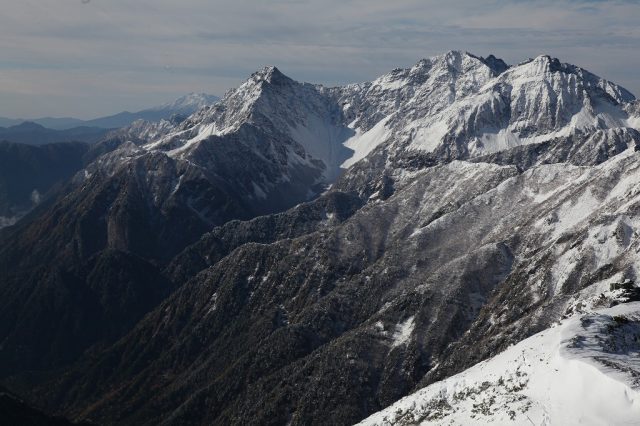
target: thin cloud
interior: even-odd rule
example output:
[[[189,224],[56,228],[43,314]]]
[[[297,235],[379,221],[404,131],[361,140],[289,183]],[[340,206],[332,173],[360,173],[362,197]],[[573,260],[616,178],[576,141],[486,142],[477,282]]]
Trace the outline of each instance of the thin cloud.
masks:
[[[68,115],[88,117],[165,102],[186,92],[199,91],[220,94],[239,83],[253,71],[267,64],[274,64],[295,79],[332,85],[367,80],[399,66],[409,66],[419,59],[453,49],[466,50],[480,55],[497,54],[512,64],[544,52],[579,65],[640,93],[640,79],[635,75],[640,63],[640,31],[636,23],[640,15],[640,5],[632,1],[471,0],[406,0],[398,3],[381,0],[278,0],[267,2],[243,0],[186,0],[179,2],[171,0],[92,0],[87,3],[80,0],[25,0],[4,6],[0,21],[0,48],[4,53],[0,65],[0,96],[11,101],[0,104],[0,115],[11,116]],[[39,92],[48,100],[37,100]]]

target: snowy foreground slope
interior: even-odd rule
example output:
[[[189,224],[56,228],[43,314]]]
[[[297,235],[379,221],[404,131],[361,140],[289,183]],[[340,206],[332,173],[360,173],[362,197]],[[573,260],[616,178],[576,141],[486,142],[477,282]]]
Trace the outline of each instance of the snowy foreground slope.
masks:
[[[637,425],[640,421],[640,302],[635,302],[572,317],[551,328],[524,340],[491,359],[480,363],[464,372],[422,389],[363,421],[361,425],[399,425],[422,424],[456,425],[475,424],[598,425]]]

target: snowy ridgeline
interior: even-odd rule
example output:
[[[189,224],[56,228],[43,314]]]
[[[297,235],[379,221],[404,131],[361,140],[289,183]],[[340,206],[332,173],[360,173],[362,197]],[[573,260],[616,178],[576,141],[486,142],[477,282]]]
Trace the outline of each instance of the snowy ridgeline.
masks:
[[[391,156],[404,155],[408,152],[430,153],[444,160],[447,152],[454,151],[458,159],[477,157],[522,146],[560,140],[573,136],[595,135],[600,139],[588,142],[588,146],[620,144],[637,136],[634,132],[629,136],[622,130],[640,128],[638,114],[631,106],[635,98],[624,89],[587,71],[544,55],[515,66],[495,68],[485,60],[468,53],[454,51],[417,62],[412,68],[394,70],[370,82],[331,88],[293,81],[271,66],[255,73],[239,87],[228,92],[220,102],[202,108],[182,123],[169,128],[163,122],[158,129],[129,129],[144,141],[143,149],[162,151],[173,157],[201,164],[203,160],[195,153],[200,145],[240,132],[242,128],[260,128],[288,146],[287,166],[319,167],[313,160],[320,161],[324,183],[331,183],[347,168],[365,158],[379,146],[388,146]],[[593,157],[599,150],[594,148],[591,152]],[[256,146],[249,145],[247,149],[256,150]]]
[[[185,185],[197,174],[217,185],[220,179],[230,186],[242,205],[269,205],[260,214],[288,207],[315,197],[343,176],[358,180],[359,172],[347,173],[350,168],[366,167],[370,182],[390,168],[396,185],[405,178],[404,172],[430,164],[472,159],[527,168],[535,164],[568,163],[581,166],[598,164],[640,142],[638,111],[634,96],[621,87],[579,68],[543,55],[512,67],[499,66],[468,53],[454,51],[424,60],[407,69],[397,69],[370,82],[330,87],[294,81],[272,66],[257,72],[213,105],[195,94],[180,101],[186,104],[204,106],[184,120],[164,120],[153,123],[139,121],[116,133],[124,142],[87,168],[88,172],[79,176],[94,176],[97,167],[110,176],[147,157],[155,165],[163,155],[176,169],[164,172],[166,180]],[[211,222],[214,215],[201,210],[197,213]],[[163,194],[154,194],[159,203],[164,202]]]
[[[502,353],[459,374],[424,388],[363,421],[360,425],[402,425],[425,424],[452,425],[484,424],[583,425],[636,425],[640,423],[640,302],[633,302],[581,315],[574,316],[511,347]]]

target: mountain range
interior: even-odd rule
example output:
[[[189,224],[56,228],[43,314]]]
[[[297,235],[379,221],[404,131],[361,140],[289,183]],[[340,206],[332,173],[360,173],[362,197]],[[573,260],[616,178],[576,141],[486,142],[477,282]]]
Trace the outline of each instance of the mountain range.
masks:
[[[259,70],[213,105],[205,106],[183,120],[138,122],[112,133],[85,153],[82,169],[20,221],[0,231],[0,382],[40,409],[75,420],[117,425],[302,424],[441,424],[559,422],[598,424],[599,419],[635,419],[640,398],[638,355],[638,272],[640,245],[640,105],[629,91],[582,68],[543,55],[512,66],[497,58],[452,51],[386,74],[370,82],[333,87],[296,82],[272,66]],[[581,386],[590,386],[597,402],[584,417],[578,396],[588,394]]]
[[[62,142],[82,142],[91,144],[102,140],[110,130],[96,127],[76,127],[64,130],[54,130],[32,122],[23,122],[23,123],[5,128],[0,127],[0,141],[9,141],[15,143],[25,144],[37,146]]]
[[[169,119],[173,114],[189,115],[204,106],[215,103],[219,98],[216,96],[200,93],[190,93],[179,98],[174,101],[158,106],[141,110],[136,112],[130,112],[126,111],[111,115],[88,120],[84,120],[70,117],[63,118],[47,117],[31,119],[16,119],[0,117],[0,127],[9,127],[18,126],[26,122],[30,123],[34,123],[52,130],[66,130],[87,127],[106,129],[112,129],[127,126],[139,119],[150,121],[158,121],[164,119]]]
[[[48,192],[72,176],[102,153],[105,147],[121,138],[122,132],[113,129],[83,126],[60,130],[51,129],[32,122],[24,122],[7,128],[0,128],[0,228],[13,224],[21,217],[48,196]],[[190,114],[210,103],[214,103],[218,98],[209,95],[191,94],[182,97],[169,104],[135,113],[124,113],[98,120],[89,124],[99,124],[100,120],[106,125],[117,127],[127,125],[129,129],[137,129],[149,126],[153,123],[170,125],[185,119]],[[145,117],[153,121],[146,121],[141,117]]]

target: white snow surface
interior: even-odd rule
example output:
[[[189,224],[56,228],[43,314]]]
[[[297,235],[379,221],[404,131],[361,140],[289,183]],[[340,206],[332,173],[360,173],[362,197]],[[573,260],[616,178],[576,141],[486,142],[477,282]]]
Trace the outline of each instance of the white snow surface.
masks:
[[[346,169],[364,158],[374,149],[389,138],[391,131],[385,126],[390,117],[387,118],[379,121],[374,127],[367,131],[357,130],[355,135],[345,141],[343,145],[352,150],[353,150],[353,154],[341,164],[341,167]]]
[[[524,340],[485,362],[480,363],[461,373],[426,387],[362,421],[360,425],[498,425],[635,425],[640,424],[640,301],[571,317],[553,327]]]
[[[638,130],[640,130],[640,116],[634,116],[632,115],[627,119],[626,124],[629,127],[634,128]]]
[[[511,68],[470,93],[466,97],[458,98],[435,115],[416,120],[409,127],[413,135],[411,146],[417,149],[431,152],[446,142],[446,138],[466,137],[470,154],[488,154],[522,145],[538,143],[557,138],[566,137],[577,132],[588,132],[600,129],[627,127],[632,122],[622,108],[601,97],[596,90],[614,85],[596,77],[576,67],[573,73],[560,72],[554,66],[554,60],[546,55],[542,55],[529,62]],[[619,102],[630,101],[631,97],[612,89]],[[461,78],[473,77],[465,74]]]
[[[396,325],[393,337],[392,347],[399,346],[408,343],[414,330],[415,326],[414,316],[407,319],[401,323]]]

